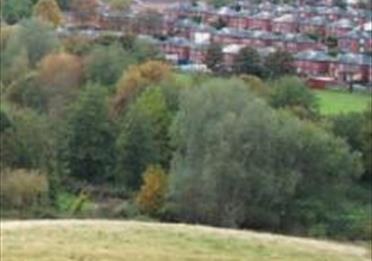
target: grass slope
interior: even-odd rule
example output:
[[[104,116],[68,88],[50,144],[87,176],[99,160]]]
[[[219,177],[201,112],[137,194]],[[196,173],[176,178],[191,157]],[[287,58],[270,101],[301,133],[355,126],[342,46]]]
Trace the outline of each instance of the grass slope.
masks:
[[[319,100],[320,109],[322,114],[326,115],[330,115],[339,113],[344,112],[357,112],[361,111],[366,110],[368,105],[371,101],[371,97],[369,94],[361,93],[350,93],[345,91],[333,90],[323,90],[319,91],[314,91]]]
[[[199,260],[243,260],[255,261],[276,260],[295,261],[309,260],[313,261],[320,260],[324,261],[331,260],[340,261],[369,260],[365,248],[329,242],[245,231],[241,231],[177,224],[166,224],[113,221],[98,221],[88,220],[84,221],[62,220],[60,221],[41,221],[1,222],[2,261],[65,261],[69,260],[86,261],[90,260],[99,261],[123,260],[134,261]]]

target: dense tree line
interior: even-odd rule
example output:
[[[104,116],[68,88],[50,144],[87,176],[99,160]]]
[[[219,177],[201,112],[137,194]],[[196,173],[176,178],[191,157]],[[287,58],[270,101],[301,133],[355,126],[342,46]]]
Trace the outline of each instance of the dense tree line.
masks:
[[[0,140],[1,144],[1,174],[5,181],[0,194],[6,216],[46,217],[64,215],[83,215],[103,217],[131,217],[142,214],[168,221],[194,222],[227,227],[250,228],[305,235],[365,239],[371,236],[369,194],[371,190],[371,112],[334,115],[330,117],[320,115],[316,98],[300,78],[285,75],[291,72],[286,66],[288,58],[273,54],[272,77],[262,80],[257,72],[264,64],[252,49],[243,49],[236,77],[200,74],[180,74],[163,61],[157,49],[149,43],[130,35],[120,38],[103,36],[95,40],[74,36],[60,40],[55,34],[52,24],[46,23],[44,18],[33,18],[5,28],[7,32],[2,39],[1,65],[4,71],[1,80]],[[209,54],[221,56],[220,50],[216,47]],[[121,202],[113,206],[108,204],[99,205],[103,201]]]

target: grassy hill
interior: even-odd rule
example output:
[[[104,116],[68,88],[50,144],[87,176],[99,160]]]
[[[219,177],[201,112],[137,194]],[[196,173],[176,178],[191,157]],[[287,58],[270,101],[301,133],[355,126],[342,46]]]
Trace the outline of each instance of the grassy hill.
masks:
[[[241,231],[177,224],[166,224],[112,221],[86,221],[63,220],[59,221],[43,221],[1,222],[2,260],[7,261],[62,261],[73,260],[82,261],[95,260],[161,261],[170,260],[174,261],[181,260],[243,260],[258,261],[272,260],[299,261],[303,260],[320,261],[333,260],[338,261],[369,260],[366,249],[357,246],[321,241],[246,231]]]

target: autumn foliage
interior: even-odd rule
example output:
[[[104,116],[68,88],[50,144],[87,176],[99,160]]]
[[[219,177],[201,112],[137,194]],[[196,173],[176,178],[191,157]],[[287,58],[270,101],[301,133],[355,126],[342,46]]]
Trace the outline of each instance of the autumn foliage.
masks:
[[[51,54],[45,57],[41,62],[39,68],[39,80],[40,86],[44,93],[49,97],[48,100],[49,113],[52,115],[59,116],[63,115],[64,109],[68,103],[71,103],[78,93],[79,88],[82,82],[83,74],[83,68],[81,58],[70,54],[62,53],[57,54]]]
[[[143,64],[132,67],[127,71],[123,75],[117,86],[117,93],[115,96],[113,104],[113,109],[116,114],[123,110],[131,99],[142,90],[149,86],[160,82],[164,80],[169,78],[171,74],[171,67],[167,64],[163,62],[157,61],[150,61]]]
[[[48,86],[59,87],[63,88],[68,86],[72,88],[77,87],[80,85],[82,78],[82,63],[80,58],[76,56],[70,54],[62,53],[57,54],[51,54],[45,57],[41,62],[39,70],[40,74],[40,79],[43,84]]]
[[[54,0],[39,0],[37,4],[35,5],[34,10],[34,14],[42,20],[46,22],[50,22],[51,23],[55,26],[57,26],[61,23],[62,17],[61,11],[56,1]]]
[[[31,170],[15,169],[17,170],[5,170],[0,173],[1,178],[0,189],[0,197],[2,204],[6,205],[6,206],[15,208],[16,207],[20,208],[36,204],[40,202],[46,195],[49,189],[48,184],[47,176],[44,174],[37,171]]]
[[[168,178],[163,169],[157,166],[150,166],[145,172],[143,177],[144,181],[139,193],[137,196],[136,201],[140,209],[145,213],[149,214],[153,214],[157,212],[162,206],[164,202],[168,184]]]

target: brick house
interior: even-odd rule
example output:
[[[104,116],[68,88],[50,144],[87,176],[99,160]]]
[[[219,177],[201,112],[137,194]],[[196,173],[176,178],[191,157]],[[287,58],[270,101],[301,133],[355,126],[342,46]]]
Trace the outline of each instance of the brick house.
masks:
[[[231,44],[250,44],[251,42],[249,37],[250,35],[250,31],[235,29],[237,28],[223,28],[223,29],[216,31],[213,36],[213,42],[226,45]]]
[[[186,38],[172,37],[174,38],[170,38],[165,41],[160,43],[159,45],[160,49],[169,59],[178,64],[182,63],[186,63],[189,61],[190,57],[190,50],[192,45],[189,40],[185,39]]]
[[[352,30],[356,27],[356,24],[352,21],[349,19],[344,18],[336,21],[328,25],[326,29],[326,34],[329,35],[336,36],[334,37],[339,37],[344,35]]]
[[[204,44],[194,44],[191,46],[190,53],[190,59],[188,60],[194,64],[205,64],[207,54],[208,50],[208,45]]]
[[[293,53],[300,52],[307,50],[325,50],[326,48],[324,45],[302,34],[283,34],[275,41],[274,46],[284,49],[289,52]]]
[[[300,18],[305,20],[316,16],[318,15],[317,9],[316,8],[312,6],[306,5],[305,6],[301,5],[295,11],[296,13]]]
[[[371,32],[369,33],[365,31],[358,30],[354,30],[344,35],[339,37],[338,42],[338,46],[341,51],[355,53],[365,53],[372,52],[372,41]]]
[[[329,7],[322,6],[318,8],[318,11],[319,15],[324,17],[331,21],[335,21],[340,19],[343,15],[346,12],[337,6]]]
[[[202,2],[199,2],[195,5],[188,3],[181,4],[176,10],[171,11],[176,12],[178,17],[181,18],[199,18],[201,23],[207,23],[214,20],[216,16],[215,10],[214,10],[206,4]]]
[[[266,31],[270,32],[272,28],[272,24],[273,14],[269,12],[261,12],[257,14],[252,16],[249,23],[249,29],[259,30]]]
[[[293,14],[286,14],[282,16],[274,19],[272,25],[272,31],[278,33],[284,33],[282,34],[289,33],[293,33],[298,32],[299,28],[299,21],[297,16]]]
[[[321,16],[316,16],[309,19],[303,19],[299,24],[299,31],[302,33],[316,33],[321,35],[325,35],[326,33],[326,26],[329,22],[330,21],[326,18]]]
[[[255,48],[261,48],[271,46],[273,43],[274,39],[276,39],[276,36],[270,32],[264,31],[251,31],[247,39],[248,40],[250,45]],[[243,43],[247,44],[249,43],[244,41]]]
[[[245,11],[236,12],[232,15],[230,15],[227,21],[228,28],[229,27],[241,29],[248,29],[251,21],[252,12],[247,10],[243,10]]]
[[[330,63],[330,74],[336,79],[341,82],[345,82],[351,80],[372,83],[372,57],[368,55],[347,53],[338,55],[334,61]]]
[[[230,70],[232,69],[235,63],[236,58],[238,55],[241,49],[245,47],[245,45],[231,44],[226,46],[224,46],[222,51],[223,53],[223,57],[224,65],[225,69]]]
[[[207,43],[211,41],[212,35],[216,29],[206,24],[199,24],[189,19],[185,19],[177,22],[174,27],[173,31],[173,35],[181,37],[197,42],[203,41]]]
[[[294,56],[295,61],[294,63],[298,74],[308,76],[315,76],[328,75],[329,71],[330,63],[334,59],[324,52],[320,51],[307,50],[309,51],[300,52]]]

